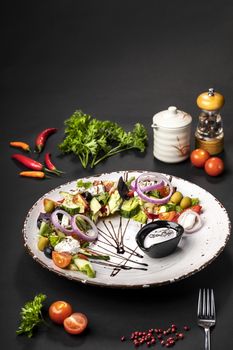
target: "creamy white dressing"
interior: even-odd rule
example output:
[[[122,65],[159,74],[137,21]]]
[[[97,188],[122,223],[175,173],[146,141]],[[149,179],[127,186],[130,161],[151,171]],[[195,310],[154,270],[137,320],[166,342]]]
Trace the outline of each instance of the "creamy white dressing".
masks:
[[[70,236],[65,238],[63,240],[57,244],[54,248],[55,251],[61,253],[59,252],[64,252],[72,254],[76,254],[78,253],[80,249],[80,245],[79,241]]]
[[[144,247],[146,248],[150,248],[152,245],[160,243],[171,239],[176,237],[177,236],[177,232],[175,229],[171,228],[161,227],[163,228],[158,228],[150,232],[145,238],[144,243]]]

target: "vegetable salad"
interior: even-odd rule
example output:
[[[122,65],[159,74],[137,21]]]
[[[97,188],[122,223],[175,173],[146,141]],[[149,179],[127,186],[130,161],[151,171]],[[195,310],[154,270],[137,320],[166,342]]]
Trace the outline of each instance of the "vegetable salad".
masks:
[[[92,279],[96,274],[92,263],[97,259],[106,261],[111,259],[108,255],[102,255],[96,252],[92,248],[92,244],[98,237],[98,229],[96,225],[99,219],[107,217],[111,215],[119,215],[125,218],[137,221],[142,224],[146,224],[148,220],[153,220],[157,219],[178,222],[190,233],[201,226],[200,213],[202,208],[199,203],[199,199],[185,196],[174,188],[164,175],[153,173],[141,174],[138,178],[131,178],[125,182],[122,177],[117,181],[108,181],[96,180],[92,182],[88,181],[78,180],[76,188],[67,192],[61,190],[58,202],[48,198],[44,198],[44,212],[40,213],[37,222],[39,232],[38,249],[44,252],[47,258],[51,258],[56,266],[82,272]]]

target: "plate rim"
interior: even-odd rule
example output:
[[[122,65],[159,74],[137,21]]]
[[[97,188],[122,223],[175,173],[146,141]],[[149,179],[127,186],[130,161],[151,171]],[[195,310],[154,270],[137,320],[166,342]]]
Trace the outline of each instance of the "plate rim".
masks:
[[[96,177],[100,177],[104,175],[109,175],[115,173],[130,173],[134,172],[143,173],[158,173],[153,171],[147,170],[119,170],[117,171],[106,172],[99,174],[94,174],[86,176],[81,177],[71,181],[69,181],[56,187],[42,195],[32,206],[29,210],[24,220],[22,231],[23,235],[24,246],[27,252],[32,256],[33,260],[40,264],[43,268],[48,270],[54,273],[60,277],[64,277],[70,280],[81,283],[104,288],[127,289],[138,289],[152,287],[157,287],[167,285],[178,282],[191,276],[201,271],[213,262],[222,252],[226,246],[230,238],[232,225],[227,211],[223,204],[211,193],[202,187],[190,181],[183,178],[177,176],[164,173],[159,173],[166,176],[171,178],[175,178],[178,180],[184,181],[191,185],[195,185],[196,186],[213,197],[214,200],[218,203],[225,213],[227,217],[228,231],[224,243],[211,259],[204,263],[198,268],[179,277],[160,282],[150,282],[147,284],[108,284],[101,282],[95,282],[95,279],[87,279],[80,277],[74,277],[61,271],[50,267],[43,262],[39,257],[35,256],[30,247],[27,243],[26,232],[26,227],[31,213],[35,206],[44,198],[51,193],[56,191],[60,189],[61,187],[66,186],[80,179],[86,179]]]

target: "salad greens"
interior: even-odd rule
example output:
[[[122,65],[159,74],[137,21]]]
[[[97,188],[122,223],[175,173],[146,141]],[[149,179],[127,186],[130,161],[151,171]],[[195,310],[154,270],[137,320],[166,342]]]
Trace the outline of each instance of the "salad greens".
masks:
[[[84,169],[89,163],[92,168],[105,159],[120,152],[132,149],[136,149],[144,153],[147,143],[147,133],[145,128],[141,123],[136,123],[132,131],[127,132],[120,126],[116,123],[109,121],[103,121],[95,119],[79,110],[78,110],[68,119],[65,122],[66,129],[65,130],[65,138],[59,146],[62,153],[73,153],[78,156]]]
[[[170,198],[165,201],[158,201],[154,199],[163,199],[168,189],[166,183],[158,188],[156,180],[148,185],[148,181],[144,180],[143,187],[148,186],[146,199],[143,199],[139,192],[135,189],[134,176],[126,181],[121,177],[116,181],[107,179],[105,180],[98,177],[94,180],[90,181],[86,181],[79,179],[75,188],[68,191],[60,191],[61,198],[63,199],[53,203],[53,212],[47,213],[40,213],[37,222],[39,230],[38,249],[45,254],[46,257],[52,259],[55,265],[61,268],[66,268],[73,271],[79,271],[91,278],[95,277],[96,273],[92,263],[96,260],[102,260],[106,261],[110,260],[110,256],[93,250],[90,248],[89,244],[97,239],[99,230],[96,224],[100,218],[105,218],[117,214],[124,218],[136,221],[142,224],[146,224],[148,220],[165,220],[178,222],[179,218],[188,208],[199,215],[202,208],[199,204],[199,198],[183,197],[181,192],[174,192]],[[47,201],[44,200],[44,210],[46,211],[48,201],[53,202],[53,200],[46,197]],[[186,202],[181,202],[185,198]]]
[[[41,310],[43,306],[43,302],[45,301],[46,297],[46,295],[42,294],[37,294],[32,301],[27,302],[21,310],[21,322],[19,327],[17,331],[16,332],[17,335],[25,333],[29,338],[31,338],[33,334],[33,330],[35,326],[39,325],[40,323],[45,322],[43,318]]]
[[[77,181],[77,187],[79,188],[83,188],[88,189],[92,187],[92,182],[85,182],[81,179]]]

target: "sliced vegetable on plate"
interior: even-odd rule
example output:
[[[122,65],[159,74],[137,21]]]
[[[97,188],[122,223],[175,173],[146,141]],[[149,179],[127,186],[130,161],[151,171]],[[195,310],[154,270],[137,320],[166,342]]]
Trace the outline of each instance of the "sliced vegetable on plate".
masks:
[[[58,274],[84,283],[120,286],[145,284],[149,278],[149,283],[166,282],[169,274],[169,281],[173,279],[174,273],[179,275],[180,260],[187,266],[188,271],[199,268],[199,261],[208,263],[207,258],[202,258],[196,261],[197,257],[202,254],[203,249],[210,249],[214,243],[213,253],[207,255],[215,258],[219,240],[224,245],[226,241],[222,238],[227,236],[227,228],[224,220],[227,216],[217,201],[213,199],[211,195],[197,186],[179,178],[157,173],[134,171],[124,171],[81,179],[64,185],[50,192],[39,200],[32,209],[25,223],[24,234],[26,245],[37,261],[51,270]],[[180,249],[175,251],[171,258],[168,269],[163,272],[160,261],[155,264],[148,260],[137,245],[135,236],[142,226],[148,222],[162,219],[177,223],[181,222],[187,233],[198,232],[192,235],[186,235],[186,239],[181,238]],[[223,217],[221,224],[221,229],[219,230],[220,221],[216,222],[215,217]],[[206,229],[202,229],[199,222],[199,216]]]
[[[64,200],[55,201],[48,198],[44,198],[43,202],[45,213],[40,214],[41,222],[39,231],[38,248],[40,251],[44,251],[45,255],[52,259],[55,265],[59,268],[82,272],[90,278],[94,278],[96,274],[93,264],[98,260],[106,261],[110,261],[110,256],[106,254],[96,252],[91,248],[91,244],[98,240],[99,231],[97,226],[99,220],[118,214],[123,218],[146,224],[149,219],[156,219],[183,223],[188,232],[192,232],[193,225],[197,230],[200,225],[197,225],[196,219],[198,215],[198,204],[196,204],[196,212],[193,214],[192,221],[190,212],[183,214],[192,204],[199,203],[198,199],[185,196],[179,191],[174,192],[174,188],[166,176],[156,173],[143,173],[137,177],[124,182],[122,175],[116,182],[110,181],[102,181],[86,182],[78,179],[76,188],[69,192],[59,191]],[[115,231],[109,235],[116,235]]]

